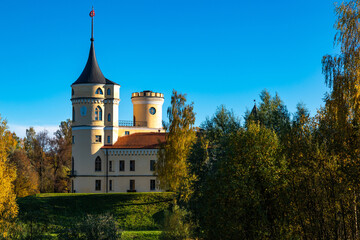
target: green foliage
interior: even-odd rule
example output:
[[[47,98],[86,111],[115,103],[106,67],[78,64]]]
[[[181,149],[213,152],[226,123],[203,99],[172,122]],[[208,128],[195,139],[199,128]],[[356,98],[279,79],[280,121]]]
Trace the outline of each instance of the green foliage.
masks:
[[[167,132],[166,139],[166,143],[161,145],[158,154],[158,159],[156,165],[156,169],[155,173],[161,189],[178,192],[179,189],[188,183],[188,179],[190,178],[187,163],[186,161],[189,155],[190,148],[195,139],[195,130],[193,126],[195,122],[195,114],[193,111],[193,104],[186,104],[186,95],[179,94],[174,90],[171,99],[171,105],[168,109],[169,124],[164,124],[164,128]]]
[[[160,240],[161,231],[125,231],[122,233],[121,240],[133,240],[137,239],[146,240]]]
[[[160,237],[160,239],[165,240],[177,240],[190,239],[191,231],[190,224],[186,222],[186,218],[187,214],[185,210],[181,209],[177,206],[173,206],[175,207],[171,210],[173,211],[168,211],[165,216],[165,222],[163,231]]]
[[[290,128],[290,115],[288,112],[286,107],[283,102],[277,94],[273,98],[267,90],[263,90],[260,95],[261,100],[256,116],[249,113],[251,112],[246,112],[245,117],[245,126],[254,121],[258,122],[268,128],[274,130],[279,137],[282,138]]]
[[[88,215],[81,221],[74,223],[69,227],[62,230],[62,232],[58,234],[58,238],[66,240],[68,239],[101,240],[101,239],[114,240],[119,239],[121,235],[121,230],[120,232],[118,228],[114,218],[109,214],[103,214],[99,215]]]

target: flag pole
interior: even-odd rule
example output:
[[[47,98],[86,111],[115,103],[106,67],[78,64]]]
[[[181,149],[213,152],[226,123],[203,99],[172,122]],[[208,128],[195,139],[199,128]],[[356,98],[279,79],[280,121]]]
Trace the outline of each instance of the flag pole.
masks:
[[[92,10],[91,13],[93,14],[90,15],[92,20],[91,27],[91,41],[94,41],[93,32],[93,21],[94,13],[94,9],[92,6]]]

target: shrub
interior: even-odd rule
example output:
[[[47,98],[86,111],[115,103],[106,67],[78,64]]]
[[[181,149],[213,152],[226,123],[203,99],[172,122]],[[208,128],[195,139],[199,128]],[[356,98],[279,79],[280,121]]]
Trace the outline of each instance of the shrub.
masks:
[[[185,220],[186,215],[186,211],[182,209],[175,205],[172,212],[167,212],[165,215],[164,231],[162,233],[160,237],[160,239],[165,240],[177,240],[190,239],[191,232],[190,230],[190,226]]]
[[[73,224],[73,225],[67,228],[63,229],[59,235],[59,239],[74,239],[103,240],[101,239],[113,240],[120,239],[121,235],[121,231],[119,231],[115,220],[110,214],[104,214],[102,215],[87,215],[81,222]]]

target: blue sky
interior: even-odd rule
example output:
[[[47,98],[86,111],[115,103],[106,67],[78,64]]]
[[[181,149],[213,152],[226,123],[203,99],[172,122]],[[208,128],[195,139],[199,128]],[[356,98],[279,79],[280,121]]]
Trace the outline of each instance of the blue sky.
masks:
[[[132,92],[150,90],[165,93],[165,98],[163,119],[167,119],[166,110],[170,103],[172,89],[188,94],[188,101],[194,101],[197,125],[213,114],[221,103],[242,117],[246,109],[252,109],[254,99],[259,99],[259,93],[266,88],[273,94],[277,92],[288,107],[290,112],[294,112],[297,102],[303,102],[314,113],[323,104],[322,99],[327,90],[321,70],[322,55],[337,53],[333,45],[335,16],[333,0],[266,1],[212,0],[156,0],[51,1],[2,1],[2,12],[0,16],[0,62],[2,89],[0,96],[0,115],[7,119],[11,129],[23,137],[26,127],[33,126],[53,131],[61,121],[71,117],[71,85],[81,73],[85,65],[90,45],[90,20],[89,13],[93,4],[95,9],[95,49],[100,68],[105,76],[121,85],[120,119],[132,120],[132,106],[130,98]]]

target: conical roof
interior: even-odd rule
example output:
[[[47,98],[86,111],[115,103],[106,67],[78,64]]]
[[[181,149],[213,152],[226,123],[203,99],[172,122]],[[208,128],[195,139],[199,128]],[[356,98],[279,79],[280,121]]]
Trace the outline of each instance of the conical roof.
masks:
[[[255,102],[254,101],[254,106],[250,114],[250,115],[254,115],[252,116],[257,117],[258,111],[257,107]]]
[[[86,65],[83,71],[79,77],[72,85],[79,84],[113,84],[117,85],[117,84],[105,78],[100,69],[96,58],[93,39],[91,39],[91,44],[90,48],[89,55]]]

